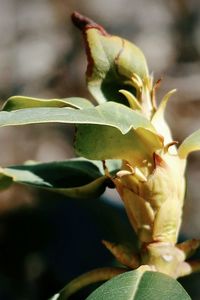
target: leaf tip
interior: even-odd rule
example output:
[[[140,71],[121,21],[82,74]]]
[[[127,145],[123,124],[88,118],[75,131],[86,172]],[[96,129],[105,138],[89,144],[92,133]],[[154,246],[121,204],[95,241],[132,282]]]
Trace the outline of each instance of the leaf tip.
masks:
[[[88,29],[91,28],[95,28],[100,31],[102,35],[106,35],[107,36],[108,34],[102,26],[96,23],[91,19],[83,15],[76,11],[74,11],[71,15],[71,19],[73,24],[79,29],[84,32]]]
[[[75,11],[71,14],[71,19],[73,24],[79,29],[81,30],[85,30],[84,29],[87,25],[91,25],[95,23],[90,19],[80,14],[79,12]]]
[[[167,166],[167,165],[164,160],[163,160],[161,156],[154,152],[153,155],[154,164],[154,168],[156,168],[158,166],[164,168],[168,167]]]

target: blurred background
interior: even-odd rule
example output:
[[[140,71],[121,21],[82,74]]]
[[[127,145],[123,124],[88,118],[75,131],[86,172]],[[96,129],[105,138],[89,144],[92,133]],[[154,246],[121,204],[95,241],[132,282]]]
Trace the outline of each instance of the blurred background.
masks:
[[[181,141],[200,126],[200,2],[196,0],[113,0],[107,1],[89,0],[0,0],[0,105],[9,97],[18,94],[44,98],[65,98],[71,96],[91,97],[86,90],[84,74],[87,66],[81,34],[71,25],[70,14],[76,10],[88,16],[104,26],[109,32],[131,40],[141,48],[147,58],[149,68],[154,74],[155,79],[164,78],[158,93],[158,102],[167,90],[178,89],[167,110],[167,118],[172,128],[175,140]],[[36,191],[29,188],[14,186],[10,189],[0,193],[0,300],[44,300],[57,291],[70,279],[92,268],[111,264],[111,257],[100,243],[101,239],[120,240],[133,237],[117,197],[113,203],[107,200],[109,193],[103,199],[85,202],[66,199],[60,196]],[[74,156],[72,145],[73,127],[53,124],[0,129],[0,142],[1,148],[0,165],[5,166],[24,162],[26,160],[49,161],[66,159]],[[184,219],[181,234],[182,239],[200,238],[200,201],[199,197],[200,157],[199,153],[195,153],[190,156],[187,174],[188,186],[184,210]],[[194,300],[200,300],[199,274],[180,280]],[[84,299],[83,293],[73,299]],[[96,204],[98,200],[98,210]]]

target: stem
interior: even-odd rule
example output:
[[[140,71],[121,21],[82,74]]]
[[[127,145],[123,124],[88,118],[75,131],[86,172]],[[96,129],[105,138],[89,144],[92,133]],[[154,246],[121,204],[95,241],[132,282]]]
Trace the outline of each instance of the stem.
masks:
[[[65,300],[69,299],[70,296],[75,293],[79,290],[91,284],[99,282],[108,280],[117,275],[127,271],[125,268],[109,267],[104,267],[106,268],[101,268],[95,269],[84,274],[78,277],[67,284],[61,291],[57,300]]]

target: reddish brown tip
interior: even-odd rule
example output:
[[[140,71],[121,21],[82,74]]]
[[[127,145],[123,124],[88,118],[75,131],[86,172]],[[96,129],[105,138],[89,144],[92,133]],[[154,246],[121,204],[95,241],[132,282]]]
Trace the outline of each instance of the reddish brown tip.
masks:
[[[96,25],[92,20],[86,17],[75,11],[75,12],[72,13],[71,18],[74,25],[81,30],[84,30],[85,27],[89,25]]]
[[[154,168],[156,168],[158,166],[165,168],[167,165],[165,161],[161,158],[162,157],[155,153],[153,154],[154,164]]]
[[[84,31],[89,28],[94,28],[98,29],[101,33],[103,35],[108,35],[106,31],[105,31],[103,27],[96,23],[94,21],[87,17],[82,15],[76,11],[72,13],[71,18],[73,23],[76,27],[82,31]]]

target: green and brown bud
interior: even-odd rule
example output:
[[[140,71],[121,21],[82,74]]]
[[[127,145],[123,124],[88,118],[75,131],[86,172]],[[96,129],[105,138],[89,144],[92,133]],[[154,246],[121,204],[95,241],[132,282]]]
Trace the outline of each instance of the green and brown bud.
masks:
[[[176,247],[177,241],[182,219],[182,212],[185,190],[185,171],[187,155],[192,151],[200,150],[200,130],[196,132],[186,139],[178,149],[172,137],[170,129],[164,117],[165,108],[169,99],[175,90],[171,91],[165,95],[158,108],[156,104],[156,91],[160,82],[153,83],[153,78],[149,73],[145,58],[141,50],[127,40],[108,34],[103,27],[75,12],[72,17],[73,22],[83,32],[88,60],[88,65],[86,77],[89,90],[99,104],[108,101],[118,102],[127,106],[138,115],[143,117],[150,122],[148,126],[133,127],[123,135],[119,131],[106,127],[102,127],[97,138],[97,129],[93,126],[79,128],[76,145],[77,147],[80,138],[81,142],[78,154],[85,154],[88,159],[122,159],[121,169],[113,176],[109,175],[108,168],[105,173],[113,182],[124,203],[129,220],[139,239],[141,250],[141,264],[151,265],[154,269],[168,274],[176,278],[189,272],[188,264],[184,264],[185,256],[184,251]],[[112,247],[112,243],[106,242],[107,248],[114,254],[117,259],[128,256],[122,254],[122,247]],[[86,143],[82,146],[82,137],[87,131],[87,139],[91,147]],[[110,147],[96,146],[100,143]],[[129,262],[125,265],[130,266]]]
[[[142,79],[135,75],[134,80],[137,92],[137,98],[129,92],[122,91],[129,101],[131,108],[146,116],[151,122],[154,127],[158,137],[163,139],[163,147],[152,153],[152,148],[149,143],[145,143],[150,155],[146,155],[145,159],[139,163],[133,157],[131,161],[124,161],[121,169],[113,180],[114,184],[124,203],[127,214],[131,224],[138,236],[141,246],[141,251],[142,263],[152,265],[159,271],[164,272],[176,278],[182,274],[188,272],[188,267],[184,263],[185,258],[184,253],[177,249],[176,245],[181,224],[185,190],[185,179],[186,155],[191,151],[200,149],[199,148],[199,130],[195,135],[198,135],[195,140],[194,135],[183,143],[178,150],[176,146],[177,142],[173,141],[169,127],[164,118],[164,111],[169,98],[173,94],[175,90],[168,93],[163,99],[156,109],[154,88],[150,79]],[[165,257],[171,257],[171,259],[165,259]],[[135,102],[135,106],[130,104]],[[187,271],[182,271],[185,267]],[[151,139],[149,134],[149,140]]]

